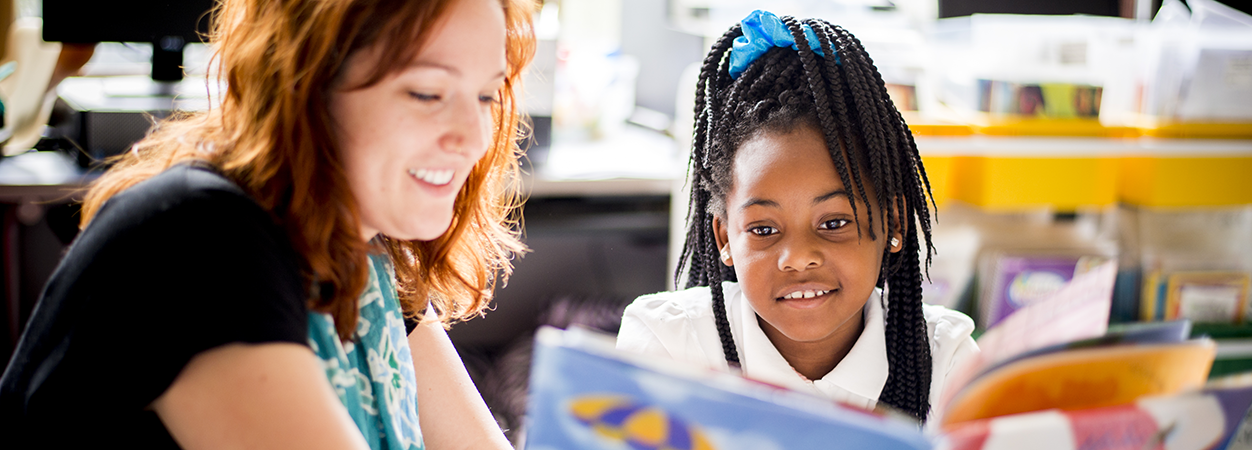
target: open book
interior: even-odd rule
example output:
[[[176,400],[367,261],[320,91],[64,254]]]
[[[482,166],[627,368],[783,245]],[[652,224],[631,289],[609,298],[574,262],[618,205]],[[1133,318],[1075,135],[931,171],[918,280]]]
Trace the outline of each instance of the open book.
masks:
[[[617,351],[612,337],[580,329],[565,331],[544,327],[537,335],[532,367],[525,449],[531,450],[582,449],[766,450],[830,448],[833,442],[851,448],[898,449],[926,449],[932,446],[916,425],[850,407],[843,407],[820,398],[747,379],[734,375]]]
[[[1115,261],[1108,261],[1076,275],[1066,286],[1045,300],[1027,306],[1009,316],[978,338],[980,354],[955,369],[938,405],[942,427],[949,429],[961,422],[1053,408],[1075,410],[1124,404],[1145,396],[1164,395],[1201,387],[1207,377],[1216,351],[1214,343],[1208,339],[1187,340],[1191,327],[1186,321],[1143,324],[1110,334],[1107,326],[1116,271]]]
[[[612,337],[583,330],[542,329],[538,335],[532,367],[526,449],[531,450],[570,449],[808,449],[812,448],[955,449],[1042,448],[1057,449],[1226,448],[1252,404],[1252,386],[1202,389],[1215,351],[1211,339],[1187,339],[1190,325],[1185,322],[1141,325],[1107,334],[1107,319],[1115,268],[1110,262],[1079,275],[1054,296],[1014,313],[980,339],[985,351],[957,372],[939,405],[938,426],[925,433],[918,424],[888,411],[871,412],[731,374],[615,350]]]

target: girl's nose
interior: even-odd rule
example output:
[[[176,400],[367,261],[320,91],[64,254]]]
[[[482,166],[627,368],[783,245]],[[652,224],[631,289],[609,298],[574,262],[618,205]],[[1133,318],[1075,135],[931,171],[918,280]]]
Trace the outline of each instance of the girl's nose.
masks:
[[[782,250],[779,259],[779,270],[784,271],[801,271],[814,269],[820,267],[824,262],[824,256],[820,250],[820,246],[815,242],[816,238],[808,233],[801,233],[797,235],[793,234],[784,240]]]

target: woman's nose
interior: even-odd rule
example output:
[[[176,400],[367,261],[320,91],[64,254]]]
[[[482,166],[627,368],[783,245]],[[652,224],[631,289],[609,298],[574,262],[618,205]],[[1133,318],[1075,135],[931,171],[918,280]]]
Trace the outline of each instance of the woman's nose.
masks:
[[[477,160],[485,153],[490,133],[488,126],[490,122],[491,114],[489,110],[485,112],[476,96],[468,96],[455,102],[448,111],[445,120],[446,127],[440,139],[440,146],[443,150],[465,155]]]

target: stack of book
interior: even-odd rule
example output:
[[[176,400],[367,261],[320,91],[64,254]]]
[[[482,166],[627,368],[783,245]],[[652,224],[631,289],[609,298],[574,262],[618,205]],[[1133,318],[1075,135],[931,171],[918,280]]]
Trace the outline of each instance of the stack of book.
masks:
[[[1108,331],[1108,315],[1116,266],[1109,262],[1077,276],[1053,296],[1015,312],[978,339],[982,352],[955,370],[926,427],[887,410],[867,411],[724,372],[615,351],[612,337],[583,330],[542,329],[537,336],[531,379],[526,449],[531,450],[578,449],[671,449],[676,450],[842,448],[908,449],[1195,449],[1252,448],[1252,425],[1243,425],[1252,403],[1252,383],[1205,384],[1216,348],[1210,338],[1189,339],[1190,323],[1183,321],[1136,325]]]

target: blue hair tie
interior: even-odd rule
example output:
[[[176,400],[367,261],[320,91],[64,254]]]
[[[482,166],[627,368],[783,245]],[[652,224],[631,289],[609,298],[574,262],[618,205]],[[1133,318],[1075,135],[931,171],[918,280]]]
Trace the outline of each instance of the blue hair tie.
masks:
[[[746,70],[748,66],[771,48],[789,46],[794,50],[798,50],[798,46],[786,25],[775,15],[767,11],[757,10],[749,14],[741,23],[743,35],[734,39],[730,57],[730,66],[729,70],[731,77],[736,79]],[[816,34],[808,24],[800,24],[811,49],[821,56],[825,56],[820,43]],[[836,53],[836,65],[840,62]]]

